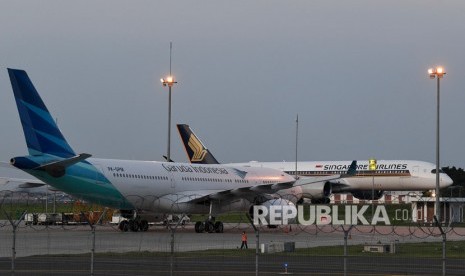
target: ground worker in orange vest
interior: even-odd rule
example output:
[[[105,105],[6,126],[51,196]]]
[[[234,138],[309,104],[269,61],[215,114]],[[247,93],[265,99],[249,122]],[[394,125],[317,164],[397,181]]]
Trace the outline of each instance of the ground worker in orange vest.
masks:
[[[245,231],[243,231],[242,234],[241,239],[242,243],[241,245],[241,249],[243,249],[244,245],[246,249],[248,249],[247,240],[247,235]]]

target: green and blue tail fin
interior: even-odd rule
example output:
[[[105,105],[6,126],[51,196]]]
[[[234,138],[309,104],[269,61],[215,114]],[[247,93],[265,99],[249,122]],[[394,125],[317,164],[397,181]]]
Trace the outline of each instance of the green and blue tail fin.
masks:
[[[9,68],[8,71],[23,130],[25,137],[28,149],[30,155],[37,155],[48,154],[64,158],[69,158],[76,155],[76,154],[65,139],[31,81],[26,72],[22,70],[12,69]]]

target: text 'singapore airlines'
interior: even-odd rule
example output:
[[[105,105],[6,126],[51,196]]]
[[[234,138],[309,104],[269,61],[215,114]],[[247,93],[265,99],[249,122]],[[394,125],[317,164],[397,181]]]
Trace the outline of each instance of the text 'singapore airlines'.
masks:
[[[434,164],[427,162],[412,160],[378,160],[375,170],[369,170],[369,160],[359,161],[357,166],[356,175],[350,178],[340,179],[311,184],[302,186],[303,193],[303,197],[310,199],[314,203],[328,203],[330,193],[352,193],[356,198],[369,200],[373,199],[376,200],[382,197],[384,191],[421,191],[435,189],[436,185],[436,172]],[[348,168],[349,161],[301,161],[297,162],[297,172],[295,162],[262,162],[252,161],[245,163],[235,163],[227,165],[247,167],[267,167],[281,170],[290,175],[296,175],[300,177],[311,177],[337,175],[345,172]],[[177,127],[185,148],[186,152],[191,163],[202,164],[217,164],[219,163],[213,155],[204,145],[191,129],[189,125],[183,124],[178,124]],[[440,171],[440,187],[444,188],[454,183],[448,175]],[[194,158],[194,156],[202,156],[202,159]]]

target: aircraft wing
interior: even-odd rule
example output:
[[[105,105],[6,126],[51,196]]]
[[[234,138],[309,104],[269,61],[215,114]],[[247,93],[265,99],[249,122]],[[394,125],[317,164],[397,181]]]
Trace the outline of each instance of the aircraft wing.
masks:
[[[14,178],[4,177],[0,177],[0,184],[16,183],[20,185],[25,188],[31,187],[32,188],[41,186],[46,185],[45,183],[40,180],[36,179],[26,179]]]
[[[241,198],[251,201],[258,196],[265,196],[268,194],[272,194],[284,188],[281,187],[291,187],[295,181],[287,182],[273,184],[259,185],[238,188],[226,190],[220,190],[214,191],[210,190],[187,192],[178,196],[176,203],[197,203],[201,204],[210,201],[229,201]]]
[[[9,163],[10,162],[5,162],[1,161],[0,163],[0,167],[5,168],[13,169],[17,170],[17,168],[16,168]]]
[[[32,189],[47,186],[47,184],[40,180],[36,179],[28,179],[16,178],[4,177],[0,177],[0,185],[4,185],[2,186],[4,187],[0,186],[0,190],[4,190],[6,189],[15,191],[18,190],[25,192],[26,192],[30,189]],[[51,191],[59,191],[50,186],[47,188]]]
[[[333,181],[343,180],[345,178],[353,176],[356,174],[356,169],[357,163],[355,159],[351,164],[346,174],[337,175],[310,177],[301,177],[295,181],[279,183],[263,185],[254,186],[249,188],[251,190],[256,192],[265,193],[273,193],[284,189],[288,189],[293,187],[305,185],[322,182]]]
[[[27,189],[31,189],[41,187],[46,185],[43,181],[33,178],[28,179],[24,178],[4,177],[0,177],[0,190],[10,189],[15,190],[19,189],[22,191],[27,191]],[[13,166],[9,163],[5,162],[0,162],[0,167],[2,168],[6,168],[15,170],[19,170]]]
[[[311,184],[321,182],[331,182],[331,184],[336,183],[332,181],[334,181],[348,177],[345,175],[329,175],[331,176],[312,177],[305,177],[305,176],[298,179],[293,186],[299,186]]]
[[[346,174],[316,177],[303,177],[295,181],[285,182],[270,184],[264,184],[238,188],[234,189],[216,191],[208,190],[191,192],[187,192],[179,197],[176,203],[204,203],[208,201],[215,200],[223,201],[226,200],[233,200],[239,198],[244,198],[251,201],[258,196],[264,196],[272,194],[284,189],[288,189],[293,187],[311,184],[320,182],[333,181],[353,176],[356,172],[356,159],[351,164]]]
[[[252,201],[258,196],[272,198],[271,194],[272,194],[284,189],[289,189],[296,186],[300,186],[315,183],[328,181],[338,179],[342,176],[334,176],[320,177],[304,177],[295,181],[270,184],[265,184],[226,190],[213,191],[209,190],[186,192],[183,194],[178,196],[176,203],[197,203],[202,204],[211,201],[229,201],[242,198]]]
[[[331,181],[330,181],[332,189],[333,192],[338,193],[349,192],[353,189],[346,180],[347,179],[340,178],[342,179],[338,179]]]

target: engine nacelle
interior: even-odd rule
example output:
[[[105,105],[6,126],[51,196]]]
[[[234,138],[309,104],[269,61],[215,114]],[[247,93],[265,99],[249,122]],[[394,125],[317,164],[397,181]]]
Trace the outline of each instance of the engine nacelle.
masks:
[[[329,203],[329,196],[331,195],[332,191],[331,183],[329,182],[319,182],[310,184],[304,185],[302,185],[302,197],[305,198],[310,199],[312,203],[317,203],[322,204]]]
[[[280,198],[268,200],[258,205],[252,205],[249,210],[249,214],[253,219],[254,224],[261,224],[270,226],[283,225],[296,222],[297,213],[297,209],[295,205],[291,201]]]
[[[378,200],[383,196],[384,192],[379,190],[374,190],[374,194],[372,190],[363,190],[361,191],[355,191],[351,192],[354,197],[358,199],[365,200]]]

